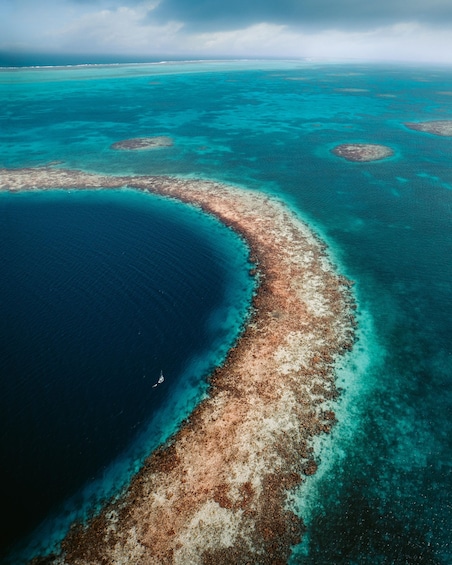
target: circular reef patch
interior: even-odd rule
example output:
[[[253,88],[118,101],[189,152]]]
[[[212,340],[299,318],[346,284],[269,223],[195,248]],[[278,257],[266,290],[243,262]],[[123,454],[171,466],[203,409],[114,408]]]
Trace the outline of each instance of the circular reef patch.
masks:
[[[389,157],[393,154],[393,150],[387,146],[375,144],[356,143],[354,144],[345,144],[339,145],[332,150],[334,154],[347,160],[355,162],[365,162],[379,160]]]

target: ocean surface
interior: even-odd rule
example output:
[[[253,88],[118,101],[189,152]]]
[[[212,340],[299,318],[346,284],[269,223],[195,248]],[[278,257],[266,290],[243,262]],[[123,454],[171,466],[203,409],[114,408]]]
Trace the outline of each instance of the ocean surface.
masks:
[[[285,61],[202,62],[0,69],[0,167],[28,167],[48,164],[110,174],[157,174],[209,178],[280,196],[327,242],[339,270],[352,279],[358,304],[359,339],[352,354],[342,360],[337,375],[342,394],[336,410],[339,422],[331,435],[316,442],[321,465],[291,502],[308,528],[302,542],[293,552],[291,564],[452,564],[452,248],[452,139],[409,130],[405,122],[452,119],[452,68]],[[3,507],[10,526],[2,542],[3,552],[15,541],[14,564],[38,550],[50,551],[75,517],[81,518],[125,485],[144,457],[171,433],[205,393],[207,373],[221,360],[245,321],[253,290],[245,245],[229,231],[194,209],[130,191],[62,191],[0,195],[1,274],[0,279],[0,397],[2,466],[0,484]],[[393,157],[372,163],[350,163],[330,153],[338,143],[381,143],[394,149]],[[116,152],[109,146],[123,138],[168,135],[175,145],[150,151]],[[162,369],[166,381],[152,389]]]

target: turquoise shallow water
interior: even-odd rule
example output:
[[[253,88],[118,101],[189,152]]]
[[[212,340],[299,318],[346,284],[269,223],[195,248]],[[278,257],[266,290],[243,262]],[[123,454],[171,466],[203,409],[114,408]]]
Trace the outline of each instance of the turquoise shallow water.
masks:
[[[341,269],[356,282],[361,338],[339,373],[339,381],[344,390],[338,411],[340,422],[322,449],[319,473],[306,481],[302,499],[295,502],[308,528],[302,545],[294,551],[293,563],[451,563],[452,557],[450,526],[452,522],[451,421],[452,412],[451,349],[451,237],[452,139],[410,131],[404,122],[452,118],[452,70],[445,68],[384,67],[360,65],[321,65],[292,62],[211,63],[0,72],[2,120],[0,127],[1,166],[23,167],[61,160],[65,166],[107,173],[171,174],[212,178],[280,195],[326,239]],[[392,159],[366,164],[349,163],[331,155],[331,147],[344,142],[384,143],[395,150]],[[144,152],[114,152],[109,146],[122,138],[166,134],[174,139],[173,147]],[[216,357],[216,349],[204,342],[207,360]],[[241,269],[234,269],[225,287],[230,288]],[[241,309],[229,326],[238,327]],[[246,303],[245,294],[235,295],[242,306]],[[208,241],[218,241],[206,231]]]

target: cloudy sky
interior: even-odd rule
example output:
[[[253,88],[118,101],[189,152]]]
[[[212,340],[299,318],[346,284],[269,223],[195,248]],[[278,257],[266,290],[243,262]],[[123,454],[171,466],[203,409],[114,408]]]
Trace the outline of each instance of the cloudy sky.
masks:
[[[164,56],[228,57],[258,57],[265,56],[286,57],[357,58],[361,59],[452,63],[452,0],[0,0],[0,51],[20,51],[74,53]]]

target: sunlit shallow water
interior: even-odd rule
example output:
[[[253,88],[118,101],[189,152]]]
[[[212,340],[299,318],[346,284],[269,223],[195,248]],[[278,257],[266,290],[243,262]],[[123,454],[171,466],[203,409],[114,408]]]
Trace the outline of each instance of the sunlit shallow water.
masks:
[[[241,65],[226,63],[165,67],[141,67],[0,73],[4,117],[0,130],[1,165],[22,167],[61,160],[65,166],[108,173],[169,174],[211,178],[281,195],[328,243],[341,270],[355,281],[361,335],[354,352],[343,361],[338,377],[343,394],[337,410],[339,424],[323,444],[319,473],[306,481],[297,504],[308,530],[301,546],[294,551],[293,563],[449,563],[452,558],[450,527],[452,520],[451,425],[452,417],[451,354],[451,174],[452,139],[407,130],[404,122],[452,118],[452,105],[452,72],[448,69],[293,63],[248,63]],[[381,143],[392,147],[394,156],[384,161],[367,164],[349,163],[330,154],[335,144],[351,142]],[[115,152],[110,145],[123,138],[162,134],[172,137],[175,145],[150,152]],[[201,339],[198,359],[215,359],[209,332]],[[246,291],[235,303],[241,304],[231,325],[236,328],[246,309]],[[215,247],[218,239],[205,230],[192,250],[202,244],[203,236]],[[219,270],[225,288],[231,288],[240,272],[240,267],[226,280]],[[168,260],[168,266],[178,262],[175,255]],[[186,360],[194,353],[188,346]]]

